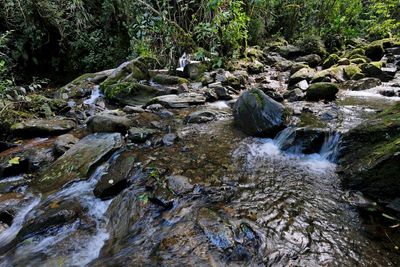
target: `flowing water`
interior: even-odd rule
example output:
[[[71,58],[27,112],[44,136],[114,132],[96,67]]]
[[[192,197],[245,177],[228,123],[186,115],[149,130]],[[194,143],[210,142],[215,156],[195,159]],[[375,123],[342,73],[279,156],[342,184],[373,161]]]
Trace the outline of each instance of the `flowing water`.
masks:
[[[254,138],[246,137],[233,127],[231,118],[225,118],[208,124],[179,126],[179,142],[172,147],[132,147],[123,152],[137,159],[138,168],[129,178],[130,186],[112,200],[102,201],[94,196],[93,191],[102,173],[105,173],[122,151],[117,152],[106,162],[98,167],[88,180],[69,184],[55,193],[45,196],[32,192],[25,186],[18,190],[24,197],[11,225],[0,234],[0,247],[4,253],[0,258],[0,266],[201,266],[205,265],[226,266],[399,266],[399,256],[384,250],[379,242],[366,235],[363,222],[358,211],[344,200],[336,163],[340,150],[340,133],[360,123],[377,109],[391,104],[396,98],[369,96],[370,91],[359,94],[344,92],[337,104],[322,104],[318,117],[325,118],[328,112],[335,118],[323,125],[325,139],[316,153],[303,155],[302,142],[287,147],[287,142],[292,139],[297,127],[288,127],[273,139]],[[22,234],[30,221],[40,220],[49,207],[61,211],[51,218],[67,218],[63,223],[54,223],[44,231],[33,231],[29,234]],[[195,187],[183,193],[174,193],[165,178],[169,175],[185,175]],[[229,109],[227,102],[217,102],[207,106],[215,109]],[[91,106],[101,94],[94,90],[92,96],[84,103]],[[17,182],[20,177],[11,177],[1,182]],[[149,170],[158,170],[157,175]]]

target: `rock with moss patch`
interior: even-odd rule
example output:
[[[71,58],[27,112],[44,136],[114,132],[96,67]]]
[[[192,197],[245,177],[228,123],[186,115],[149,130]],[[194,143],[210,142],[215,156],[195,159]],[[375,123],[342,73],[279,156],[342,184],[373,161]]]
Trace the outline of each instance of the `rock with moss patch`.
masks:
[[[317,83],[311,84],[306,93],[306,99],[310,101],[314,101],[325,100],[330,101],[335,99],[337,94],[339,90],[338,85],[337,85],[333,83],[323,82],[319,82],[321,83]]]
[[[342,168],[341,174],[345,185],[352,190],[358,190],[371,197],[389,202],[400,195],[400,181],[399,177],[400,169],[400,104],[396,105],[378,114],[368,121],[345,134],[343,138],[343,148],[342,152],[343,156],[340,161]]]
[[[363,64],[369,62],[364,58],[355,58],[353,59],[352,60],[351,58],[350,63],[355,64]]]
[[[346,66],[335,66],[328,69],[317,72],[313,77],[312,80],[313,83],[320,82],[328,82],[333,80],[337,82],[343,82],[347,79],[346,78],[344,74],[344,67]]]
[[[336,54],[331,54],[331,56],[330,54],[323,63],[323,68],[326,69],[331,67],[338,63],[338,62],[340,59],[340,57]]]
[[[362,70],[356,65],[347,65],[349,66],[345,66],[343,70],[346,78],[352,80],[357,80],[363,77],[362,72]]]
[[[306,67],[308,68],[303,68],[298,71],[291,76],[289,80],[289,85],[293,85],[303,80],[311,81],[315,75],[315,73],[316,73],[314,69],[310,68]]]
[[[73,135],[71,134],[65,134],[60,136],[59,136],[54,143],[53,150],[53,152],[57,157],[62,155],[72,147],[80,140]]]
[[[191,62],[184,67],[184,73],[185,77],[190,79],[193,80],[198,80],[203,77],[204,73],[208,71],[209,69],[209,64],[206,62]]]
[[[48,193],[58,189],[68,183],[76,180],[87,179],[95,167],[123,145],[123,140],[121,134],[117,133],[108,134],[107,133],[89,135],[82,139],[64,154],[48,167],[42,170],[38,176],[33,181],[34,187],[43,193]]]
[[[132,82],[124,82],[111,85],[104,89],[102,89],[107,99],[117,103],[134,106],[139,105],[143,105],[151,99],[161,94],[160,90],[154,87],[138,83]]]
[[[385,51],[382,43],[373,43],[365,47],[365,55],[373,61],[377,61],[381,60],[384,55]]]
[[[187,79],[176,76],[174,76],[163,74],[157,74],[154,78],[153,76],[153,81],[161,85],[178,85],[188,83],[188,81]]]
[[[57,135],[65,133],[73,129],[76,125],[74,121],[62,118],[54,118],[52,119],[34,119],[14,124],[11,128],[13,134],[17,136],[25,137],[29,137],[48,136]]]
[[[258,89],[254,89],[245,92],[241,95],[235,104],[234,109],[234,120],[237,127],[247,134],[254,136],[273,136],[284,127],[288,114],[283,105],[278,103]]]
[[[318,66],[321,61],[322,60],[320,56],[316,54],[310,54],[305,56],[299,57],[294,61],[299,62],[304,62],[308,64],[309,66],[313,68]]]

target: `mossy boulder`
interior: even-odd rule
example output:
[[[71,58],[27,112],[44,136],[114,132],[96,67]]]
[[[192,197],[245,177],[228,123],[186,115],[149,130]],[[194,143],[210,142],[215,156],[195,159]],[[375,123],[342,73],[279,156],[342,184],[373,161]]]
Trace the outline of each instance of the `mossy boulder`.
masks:
[[[358,48],[354,49],[350,51],[345,54],[346,57],[351,59],[355,57],[365,57],[365,49],[361,48]]]
[[[292,45],[285,45],[283,46],[279,46],[276,48],[276,52],[277,52],[282,56],[285,58],[290,59],[298,57],[304,55],[304,53],[300,47]]]
[[[174,76],[163,74],[157,74],[157,75],[153,77],[153,81],[161,85],[178,85],[188,83],[190,82],[187,79],[176,76]]]
[[[52,164],[48,167],[41,171],[39,175],[34,179],[32,183],[34,187],[43,193],[49,193],[57,190],[68,183],[76,180],[87,179],[96,166],[107,158],[113,152],[122,146],[123,142],[121,134],[117,133],[107,134],[106,132],[101,134],[97,134],[89,135],[82,139]]]
[[[361,64],[368,63],[368,62],[365,58],[361,58],[360,57],[356,58],[350,59],[350,63],[355,64]]]
[[[361,78],[363,78],[362,71],[358,66],[353,64],[354,65],[349,65],[344,67],[343,70],[346,78],[350,80],[358,80]]]
[[[383,45],[383,43],[377,42],[373,43],[371,43],[371,44],[365,47],[365,55],[373,61],[377,61],[381,60],[384,55],[385,51]]]
[[[342,141],[343,145],[342,156],[340,163],[342,167],[342,174],[344,185],[351,189],[360,191],[367,195],[383,201],[388,202],[400,195],[400,181],[399,177],[400,169],[400,103],[376,115],[368,121],[345,134]]]
[[[306,92],[306,99],[310,101],[314,101],[325,100],[330,101],[335,99],[337,94],[339,90],[339,88],[337,84],[326,82],[321,82],[319,83],[315,83],[310,85]]]
[[[338,62],[340,59],[340,57],[336,54],[332,54],[328,56],[323,63],[323,68],[326,69],[327,69],[331,67],[338,63]]]
[[[313,77],[312,80],[313,83],[320,82],[330,81],[333,80],[337,82],[343,82],[347,79],[346,78],[344,74],[344,70],[345,66],[335,66],[328,69],[317,72]]]
[[[365,90],[373,88],[382,84],[382,82],[377,78],[363,78],[359,80],[354,80],[348,81],[343,84],[342,85],[343,90],[344,89],[356,91]]]
[[[137,105],[141,105],[147,103],[151,99],[159,95],[160,91],[155,87],[149,86],[135,82],[123,82],[111,85],[103,89],[103,91],[107,99],[120,104],[133,106]]]
[[[205,72],[207,72],[210,68],[209,64],[206,62],[191,62],[184,67],[184,76],[192,80],[198,80],[202,78]]]
[[[307,67],[299,70],[290,77],[289,81],[289,85],[293,85],[303,80],[311,81],[315,75],[315,73],[316,73],[314,69]]]
[[[108,87],[112,86],[119,83],[126,82],[132,82],[144,80],[148,80],[150,77],[149,71],[151,63],[149,61],[153,60],[146,58],[138,58],[133,60],[126,62],[122,64],[114,70],[112,72],[106,80],[100,84],[101,88],[104,90],[108,90]]]
[[[361,68],[363,74],[367,77],[371,77],[378,78],[382,81],[386,82],[390,81],[393,77],[382,71],[383,63],[384,62],[373,62],[369,63],[365,63],[358,66]]]
[[[258,89],[252,89],[247,91],[241,95],[235,104],[234,109],[234,117],[235,125],[244,132],[253,136],[273,136],[284,127],[288,117],[288,113],[284,106],[271,98]]]

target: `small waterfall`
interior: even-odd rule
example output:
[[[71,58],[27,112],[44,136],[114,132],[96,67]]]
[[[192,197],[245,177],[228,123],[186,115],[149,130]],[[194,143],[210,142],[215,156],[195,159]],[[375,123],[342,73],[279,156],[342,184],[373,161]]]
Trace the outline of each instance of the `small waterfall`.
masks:
[[[319,154],[325,159],[331,162],[336,162],[340,151],[340,143],[341,137],[339,133],[337,132],[333,132],[326,136],[325,140],[322,146]]]
[[[102,95],[101,91],[100,90],[100,86],[95,86],[92,91],[91,94],[90,98],[84,101],[84,104],[88,105],[92,105],[96,103],[97,99],[101,97]]]
[[[179,71],[183,71],[185,66],[190,63],[189,57],[188,56],[185,51],[185,53],[179,58],[179,68],[176,69]]]

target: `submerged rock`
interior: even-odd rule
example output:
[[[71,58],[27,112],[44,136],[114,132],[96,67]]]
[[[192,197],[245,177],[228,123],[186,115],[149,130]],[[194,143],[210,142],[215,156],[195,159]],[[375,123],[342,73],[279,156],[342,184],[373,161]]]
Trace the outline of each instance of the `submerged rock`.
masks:
[[[314,101],[325,100],[330,101],[335,99],[337,94],[339,90],[338,85],[334,84],[335,83],[319,82],[321,83],[317,83],[311,84],[306,93],[306,99],[310,101]]]
[[[280,130],[283,128],[288,115],[283,105],[275,101],[266,95],[261,90],[255,89],[251,89],[253,90],[247,91],[240,96],[234,107],[234,117],[236,126],[249,135],[260,136],[273,136]]]
[[[37,189],[43,193],[51,192],[74,180],[87,179],[96,166],[114,151],[122,146],[123,142],[121,134],[117,133],[107,134],[106,132],[101,134],[92,134],[82,139],[52,164],[48,167],[41,171],[39,175],[33,180],[33,184]]]
[[[185,123],[203,123],[215,120],[217,118],[218,114],[218,112],[213,110],[199,110],[201,111],[197,111],[190,114],[185,118]]]
[[[400,104],[397,104],[393,107],[388,109],[383,112],[378,114],[373,118],[345,134],[343,138],[343,155],[340,161],[342,168],[342,174],[344,183],[349,189],[361,191],[368,196],[385,201],[389,201],[396,198],[400,195],[400,181],[399,177],[400,169]]]
[[[177,195],[188,193],[192,191],[194,187],[190,182],[190,179],[184,176],[177,175],[167,176],[168,188],[171,190],[176,194],[179,194]]]
[[[19,123],[12,125],[11,129],[14,135],[25,137],[29,137],[48,136],[62,134],[67,132],[75,128],[76,124],[71,120],[64,119],[34,119]]]

